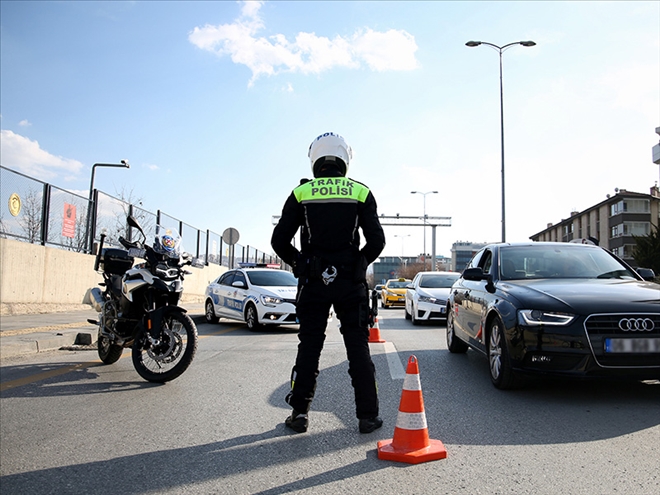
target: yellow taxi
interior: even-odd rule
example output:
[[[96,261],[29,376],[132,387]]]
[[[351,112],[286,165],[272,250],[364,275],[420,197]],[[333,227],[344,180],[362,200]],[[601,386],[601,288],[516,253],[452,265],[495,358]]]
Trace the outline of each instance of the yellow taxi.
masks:
[[[388,280],[381,290],[381,299],[383,308],[388,308],[392,306],[405,306],[405,300],[406,288],[411,282],[411,280],[403,278],[396,279],[392,279]]]

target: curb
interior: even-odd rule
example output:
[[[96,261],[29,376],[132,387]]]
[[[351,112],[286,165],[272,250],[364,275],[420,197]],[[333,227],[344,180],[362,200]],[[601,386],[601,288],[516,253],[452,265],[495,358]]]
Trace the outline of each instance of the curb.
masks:
[[[0,359],[10,358],[27,354],[37,353],[56,350],[66,346],[72,346],[78,341],[86,337],[79,338],[79,334],[88,335],[87,340],[88,342],[92,336],[92,332],[83,332],[79,329],[74,329],[54,333],[46,332],[40,332],[11,337],[0,337]],[[91,340],[96,341],[93,337]]]
[[[56,350],[96,350],[96,340],[97,328],[89,324],[84,324],[69,328],[54,328],[50,331],[34,332],[8,336],[0,336],[0,359],[3,359]],[[204,314],[189,314],[197,326],[206,322]]]

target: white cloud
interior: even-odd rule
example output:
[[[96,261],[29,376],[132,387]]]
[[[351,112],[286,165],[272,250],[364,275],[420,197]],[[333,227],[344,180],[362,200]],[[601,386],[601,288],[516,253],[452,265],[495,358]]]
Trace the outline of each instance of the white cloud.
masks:
[[[418,67],[418,63],[414,55],[417,48],[414,37],[405,31],[395,30],[392,29],[386,32],[378,32],[368,29],[366,33],[355,36],[353,46],[358,57],[364,59],[370,68],[378,71],[393,70],[412,70]]]
[[[413,36],[405,31],[392,29],[384,32],[379,32],[368,29],[363,32],[358,32],[348,39],[338,35],[332,39],[305,32],[298,33],[293,42],[289,42],[283,34],[277,34],[267,38],[257,36],[258,31],[264,28],[264,23],[259,14],[263,2],[245,1],[243,5],[240,17],[232,23],[214,26],[195,27],[188,37],[189,41],[197,47],[214,53],[220,56],[229,55],[234,63],[245,65],[252,71],[252,77],[249,82],[250,87],[260,75],[274,75],[281,72],[299,72],[305,74],[318,74],[336,67],[341,67],[357,69],[364,63],[371,69],[376,71],[397,70],[412,70],[420,66],[415,56],[417,46]]]
[[[23,119],[25,120],[21,120],[18,125],[22,127],[28,127],[32,125],[27,119]]]
[[[58,172],[63,172],[69,174],[77,174],[84,166],[81,162],[53,155],[42,149],[37,141],[33,141],[25,137],[8,130],[0,130],[0,152],[2,156],[2,165],[16,170],[41,180],[55,178]]]

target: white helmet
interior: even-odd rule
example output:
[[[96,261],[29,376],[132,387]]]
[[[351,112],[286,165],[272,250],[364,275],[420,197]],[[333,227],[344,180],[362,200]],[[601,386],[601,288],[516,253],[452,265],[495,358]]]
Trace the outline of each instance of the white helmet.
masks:
[[[308,153],[314,177],[316,177],[318,170],[315,169],[315,165],[319,159],[326,157],[330,159],[340,159],[343,163],[345,167],[339,167],[344,168],[343,172],[343,176],[347,175],[350,161],[352,158],[352,148],[345,142],[344,138],[337,134],[331,132],[327,132],[317,137],[310,145]],[[322,160],[319,165],[323,163]]]

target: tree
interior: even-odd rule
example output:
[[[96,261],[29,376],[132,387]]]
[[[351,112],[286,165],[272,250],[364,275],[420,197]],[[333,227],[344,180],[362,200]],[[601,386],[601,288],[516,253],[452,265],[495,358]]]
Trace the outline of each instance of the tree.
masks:
[[[122,187],[121,191],[115,191],[118,197],[124,215],[116,217],[115,229],[119,232],[123,232],[122,235],[126,236],[126,227],[127,229],[126,219],[129,213],[129,206],[132,205],[139,207],[133,209],[133,215],[144,228],[146,227],[147,218],[144,210],[141,208],[143,201],[141,197],[135,197],[133,187],[129,191],[124,187]]]
[[[25,236],[30,243],[39,243],[41,239],[42,211],[42,202],[41,195],[33,190],[29,190],[23,199],[22,204],[21,213],[18,219],[18,222]]]
[[[419,271],[424,271],[424,263],[411,263],[400,266],[398,270],[398,276],[404,278],[412,280]]]
[[[645,236],[633,236],[636,242],[633,251],[633,257],[638,265],[639,267],[652,268],[656,275],[660,274],[660,230],[658,226],[652,224],[652,226],[650,234]]]
[[[119,197],[113,197],[103,193],[104,201],[99,193],[99,203],[96,208],[96,229],[97,237],[102,232],[106,233],[105,245],[118,245],[118,238],[121,236],[128,238],[127,225],[126,219],[130,210],[131,204],[138,207],[133,209],[133,214],[145,231],[149,232],[150,223],[145,210],[141,209],[142,199],[133,196],[133,189],[127,190],[123,187],[122,190],[116,192]]]
[[[374,274],[373,272],[369,272],[366,277],[366,282],[367,280],[368,287],[372,288],[375,287],[374,278]]]
[[[416,263],[411,263],[403,265],[398,269],[398,276],[412,280],[418,272],[425,271],[431,271],[432,267],[427,264],[426,269],[423,262],[418,262]],[[435,271],[448,271],[451,269],[444,264],[437,263]]]
[[[10,231],[4,221],[3,213],[1,211],[0,214],[0,238],[7,238],[7,237],[6,233]]]

